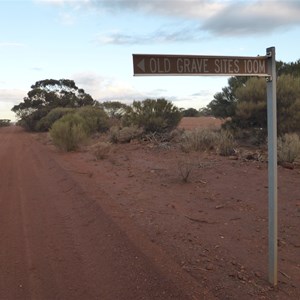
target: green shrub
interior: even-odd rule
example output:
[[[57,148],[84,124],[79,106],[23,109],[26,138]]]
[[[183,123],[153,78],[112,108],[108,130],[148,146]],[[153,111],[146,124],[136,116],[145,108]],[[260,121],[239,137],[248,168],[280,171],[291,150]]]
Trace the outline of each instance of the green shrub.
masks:
[[[234,100],[235,106],[234,114],[231,115],[231,120],[227,123],[231,123],[234,127],[250,129],[253,128],[262,129],[262,133],[266,133],[267,125],[267,106],[266,83],[263,78],[256,78],[254,77],[249,79],[243,84],[238,87],[236,91]],[[280,135],[287,133],[298,132],[300,129],[300,78],[289,75],[280,75],[277,80],[277,108],[278,132]],[[222,110],[222,106],[218,108]]]
[[[36,110],[25,116],[23,116],[17,124],[20,126],[22,126],[25,130],[30,131],[37,131],[37,123],[44,117],[49,113],[49,108],[43,108]]]
[[[38,131],[48,131],[54,123],[65,115],[71,113],[72,113],[76,110],[74,108],[70,108],[59,107],[52,109],[47,115],[37,122],[36,129]]]
[[[68,114],[63,117],[54,123],[51,130],[50,129],[50,134],[52,138],[55,145],[62,150],[67,151],[72,151],[78,149],[79,145],[80,145],[87,139],[88,135],[88,128],[86,124],[84,119],[80,116],[76,114]]]
[[[300,139],[298,135],[296,134],[286,134],[284,135],[278,139],[278,162],[280,163],[287,162],[291,163],[295,161],[299,156],[300,158]]]
[[[235,149],[234,148],[236,144],[234,140],[233,136],[230,132],[225,130],[221,130],[218,134],[217,136],[218,152],[220,155],[225,156],[229,156],[234,154],[235,153]]]
[[[147,99],[141,102],[139,101],[134,101],[131,107],[127,108],[126,114],[123,117],[123,122],[125,126],[130,126],[134,125],[143,128],[146,133],[151,132],[164,132],[169,131],[175,128],[178,124],[182,116],[181,111],[170,102],[164,99],[159,99],[155,100],[151,99]]]
[[[79,108],[77,112],[81,117],[85,119],[86,124],[88,128],[89,133],[102,132],[104,132],[108,130],[109,126],[109,120],[107,114],[101,108],[97,107],[88,106],[84,106],[84,107]]]
[[[196,129],[192,131],[187,131],[183,134],[181,143],[181,147],[184,152],[197,151],[202,151],[211,150],[215,148],[217,144],[218,138],[218,134],[216,131],[209,129]]]

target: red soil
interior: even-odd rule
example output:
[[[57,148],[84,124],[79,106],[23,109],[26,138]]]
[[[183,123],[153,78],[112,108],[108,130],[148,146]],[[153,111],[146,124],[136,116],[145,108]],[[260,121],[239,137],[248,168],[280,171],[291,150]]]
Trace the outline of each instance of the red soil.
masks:
[[[267,282],[267,191],[267,163],[240,159],[234,160],[213,154],[183,153],[172,144],[133,143],[114,146],[107,159],[96,161],[90,151],[74,153],[62,153],[54,148],[43,135],[28,134],[16,127],[0,128],[0,174],[1,178],[0,201],[0,299],[300,299],[300,240],[299,236],[300,216],[300,169],[289,170],[279,167],[279,283],[275,289]],[[192,165],[192,170],[188,182],[184,183],[177,164]]]

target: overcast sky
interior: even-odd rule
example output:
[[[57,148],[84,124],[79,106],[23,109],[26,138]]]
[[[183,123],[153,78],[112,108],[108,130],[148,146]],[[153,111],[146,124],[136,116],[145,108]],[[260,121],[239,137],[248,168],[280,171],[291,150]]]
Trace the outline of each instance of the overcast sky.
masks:
[[[207,105],[212,100],[215,93],[220,91],[227,83],[228,77],[133,77],[132,54],[178,54],[246,56],[265,55],[266,47],[275,46],[277,59],[287,62],[295,61],[300,58],[300,1],[295,0],[278,1],[274,0],[254,1],[158,0],[109,0],[105,1],[95,0],[0,0],[0,68],[0,118],[14,119],[14,115],[10,110],[12,106],[21,102],[34,82],[45,79],[74,79],[78,87],[84,89],[99,101],[115,100],[130,103],[134,100],[163,97],[173,101],[179,107],[189,107],[200,108]]]

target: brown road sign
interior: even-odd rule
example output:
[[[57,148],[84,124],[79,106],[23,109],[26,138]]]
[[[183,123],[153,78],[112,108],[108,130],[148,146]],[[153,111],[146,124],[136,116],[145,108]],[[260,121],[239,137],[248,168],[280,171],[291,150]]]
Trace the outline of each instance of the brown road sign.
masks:
[[[216,75],[239,76],[268,76],[267,56],[247,57],[215,56],[203,56],[181,55],[169,55],[133,54],[134,75],[141,76],[146,75],[144,76],[171,75],[183,75],[187,76],[196,75]]]

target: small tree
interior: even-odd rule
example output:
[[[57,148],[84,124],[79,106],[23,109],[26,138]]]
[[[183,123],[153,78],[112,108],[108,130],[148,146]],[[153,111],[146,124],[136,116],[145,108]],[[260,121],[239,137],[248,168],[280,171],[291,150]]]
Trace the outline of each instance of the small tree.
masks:
[[[50,79],[45,79],[47,80],[38,81],[33,85],[22,102],[12,108],[12,111],[16,113],[17,117],[21,120],[21,125],[30,130],[36,130],[35,126],[40,119],[48,114],[53,109],[57,107],[62,107],[75,108],[88,105],[95,105],[95,102],[92,97],[83,90],[78,88],[73,80],[63,79],[58,80]]]
[[[250,78],[244,86],[239,88],[236,93],[238,100],[235,116],[232,119],[232,123],[238,127],[243,128],[260,128],[265,130],[267,127],[267,106],[266,83],[263,78]],[[277,107],[278,129],[278,133],[281,135],[285,133],[299,131],[300,129],[300,78],[289,75],[281,75],[277,81]]]
[[[230,77],[228,80],[228,86],[223,88],[221,92],[215,94],[213,99],[207,106],[208,111],[207,113],[214,116],[218,118],[224,118],[233,117],[235,114],[237,102],[236,92],[239,88],[239,87],[243,86],[249,77]]]
[[[151,99],[147,99],[141,102],[139,101],[134,101],[132,105],[128,108],[126,113],[124,116],[123,121],[126,126],[135,125],[143,128],[145,132],[163,132],[171,130],[177,126],[181,119],[182,115],[179,109],[170,102],[164,99],[159,99],[155,100]]]

